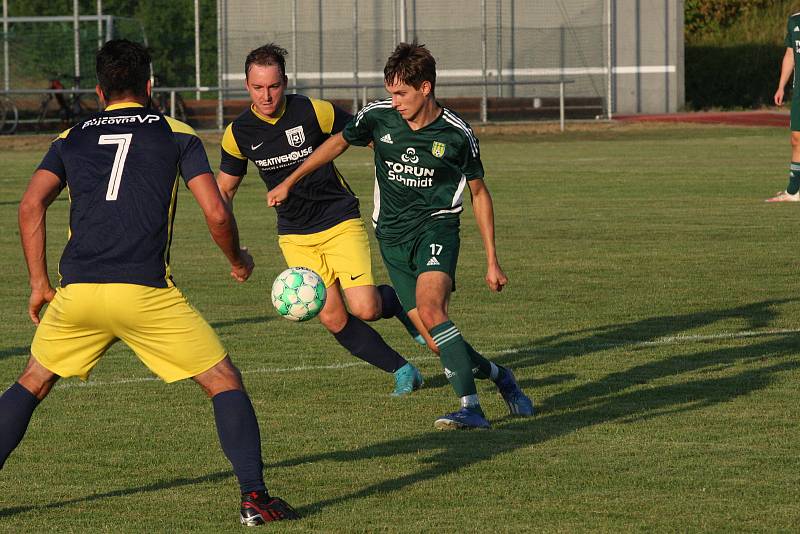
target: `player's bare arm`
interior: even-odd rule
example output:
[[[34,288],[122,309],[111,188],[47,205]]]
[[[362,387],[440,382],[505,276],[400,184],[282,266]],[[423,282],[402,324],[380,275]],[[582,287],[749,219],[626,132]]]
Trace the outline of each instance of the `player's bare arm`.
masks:
[[[29,300],[28,312],[33,324],[39,325],[39,314],[45,303],[49,302],[53,299],[55,292],[50,282],[47,270],[46,247],[46,212],[51,203],[56,199],[62,189],[59,177],[50,171],[40,169],[34,173],[22,198],[19,206],[18,217],[21,242],[29,274],[31,293]]]
[[[482,179],[476,179],[468,182],[472,198],[473,211],[483,243],[487,261],[487,273],[485,279],[488,286],[492,291],[500,292],[509,280],[500,266],[496,253],[494,215],[492,198],[487,187]]]
[[[782,61],[781,72],[778,87],[774,96],[774,101],[776,105],[781,106],[784,101],[784,89],[793,73],[794,67],[794,53],[792,48],[787,48]]]
[[[273,207],[278,205],[286,199],[291,188],[301,179],[308,174],[330,162],[347,150],[350,145],[344,138],[341,133],[337,133],[329,138],[318,148],[293,172],[278,186],[270,190],[267,194],[267,202],[268,206]]]
[[[232,212],[222,198],[216,182],[210,173],[205,173],[197,176],[188,181],[188,186],[205,215],[206,222],[213,239],[226,256],[232,267],[231,276],[240,282],[247,281],[254,267],[254,262],[246,248],[241,248],[239,243],[238,230],[235,219]]]
[[[243,176],[237,176],[229,174],[223,171],[219,171],[216,178],[218,188],[223,200],[233,212],[233,200],[243,179]]]

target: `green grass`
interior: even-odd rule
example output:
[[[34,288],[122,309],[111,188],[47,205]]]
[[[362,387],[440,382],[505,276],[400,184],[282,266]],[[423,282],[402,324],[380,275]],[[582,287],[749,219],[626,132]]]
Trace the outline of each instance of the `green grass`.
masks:
[[[796,234],[800,205],[767,205],[761,200],[786,184],[789,149],[785,130],[661,126],[482,138],[483,158],[496,207],[499,256],[511,282],[503,293],[491,294],[483,282],[485,260],[469,207],[462,219],[462,252],[451,315],[472,345],[505,366],[509,365],[541,409],[534,419],[509,418],[503,403],[484,382],[478,385],[493,430],[464,433],[436,433],[431,422],[456,404],[436,359],[412,343],[395,321],[378,322],[376,328],[424,371],[427,386],[407,399],[391,399],[391,378],[360,363],[342,350],[317,322],[297,325],[281,320],[269,306],[268,287],[283,265],[274,233],[274,215],[263,205],[264,187],[251,170],[235,203],[241,231],[257,262],[255,276],[245,285],[234,284],[188,193],[182,190],[173,246],[175,281],[215,327],[243,373],[261,423],[268,485],[300,510],[302,521],[269,527],[271,531],[542,532],[609,531],[795,531],[800,520],[798,421],[800,417],[800,304]],[[75,379],[62,381],[36,412],[25,439],[0,473],[0,530],[9,532],[238,531],[236,482],[217,444],[210,404],[191,381],[168,386],[154,380],[128,349],[118,344],[107,353],[85,386]],[[11,384],[22,368],[34,329],[26,318],[27,284],[16,228],[16,203],[44,148],[22,144],[2,151],[5,172],[0,177],[0,263],[3,272],[0,357],[0,384]],[[372,174],[369,150],[352,148],[339,165],[362,200],[362,214],[371,213]],[[52,271],[64,243],[67,202],[59,201],[50,209],[48,250]],[[386,272],[375,255],[377,280],[386,281]],[[219,145],[207,144],[215,165]]]

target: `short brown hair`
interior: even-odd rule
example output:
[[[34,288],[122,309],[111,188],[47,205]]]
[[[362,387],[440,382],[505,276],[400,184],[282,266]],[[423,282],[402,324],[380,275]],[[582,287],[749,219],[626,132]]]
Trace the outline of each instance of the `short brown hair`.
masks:
[[[254,64],[262,66],[279,66],[282,76],[286,76],[285,65],[285,57],[289,54],[286,50],[274,43],[269,43],[251,51],[246,58],[245,67],[245,75],[248,75],[250,67]]]
[[[435,87],[436,77],[436,64],[435,60],[425,45],[414,43],[400,43],[387,60],[384,70],[384,80],[386,84],[390,85],[396,82],[404,83],[418,89],[424,81],[430,82],[432,92]]]

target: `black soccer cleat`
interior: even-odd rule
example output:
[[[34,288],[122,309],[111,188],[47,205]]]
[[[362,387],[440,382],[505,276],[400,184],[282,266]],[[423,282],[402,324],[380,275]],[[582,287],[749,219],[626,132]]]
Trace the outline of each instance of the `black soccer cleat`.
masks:
[[[266,492],[260,491],[242,494],[241,508],[240,513],[240,522],[246,526],[256,526],[261,525],[267,522],[283,520],[293,520],[301,518],[296,511],[287,503],[281,499],[276,497],[270,497]]]

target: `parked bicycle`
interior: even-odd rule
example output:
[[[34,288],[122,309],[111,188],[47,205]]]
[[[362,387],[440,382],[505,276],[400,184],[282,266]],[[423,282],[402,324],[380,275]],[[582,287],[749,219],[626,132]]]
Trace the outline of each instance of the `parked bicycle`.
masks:
[[[174,114],[172,113],[171,92],[167,91],[157,91],[160,81],[157,76],[153,76],[153,90],[151,100],[151,106],[165,115],[167,115],[183,122],[187,122],[186,109],[182,96],[178,92],[174,92],[175,97],[174,110]]]
[[[40,105],[36,126],[36,132],[42,131],[48,122],[53,121],[50,117],[51,104],[55,101],[57,116],[62,130],[68,128],[78,121],[100,110],[99,101],[96,95],[92,93],[70,92],[64,92],[65,88],[60,79],[66,75],[57,75],[50,79],[48,89],[55,91],[45,94]],[[72,76],[73,82],[73,89],[80,89],[80,77]]]
[[[19,117],[18,108],[12,99],[6,96],[2,96],[0,99],[0,135],[9,135],[15,133],[18,123]]]

